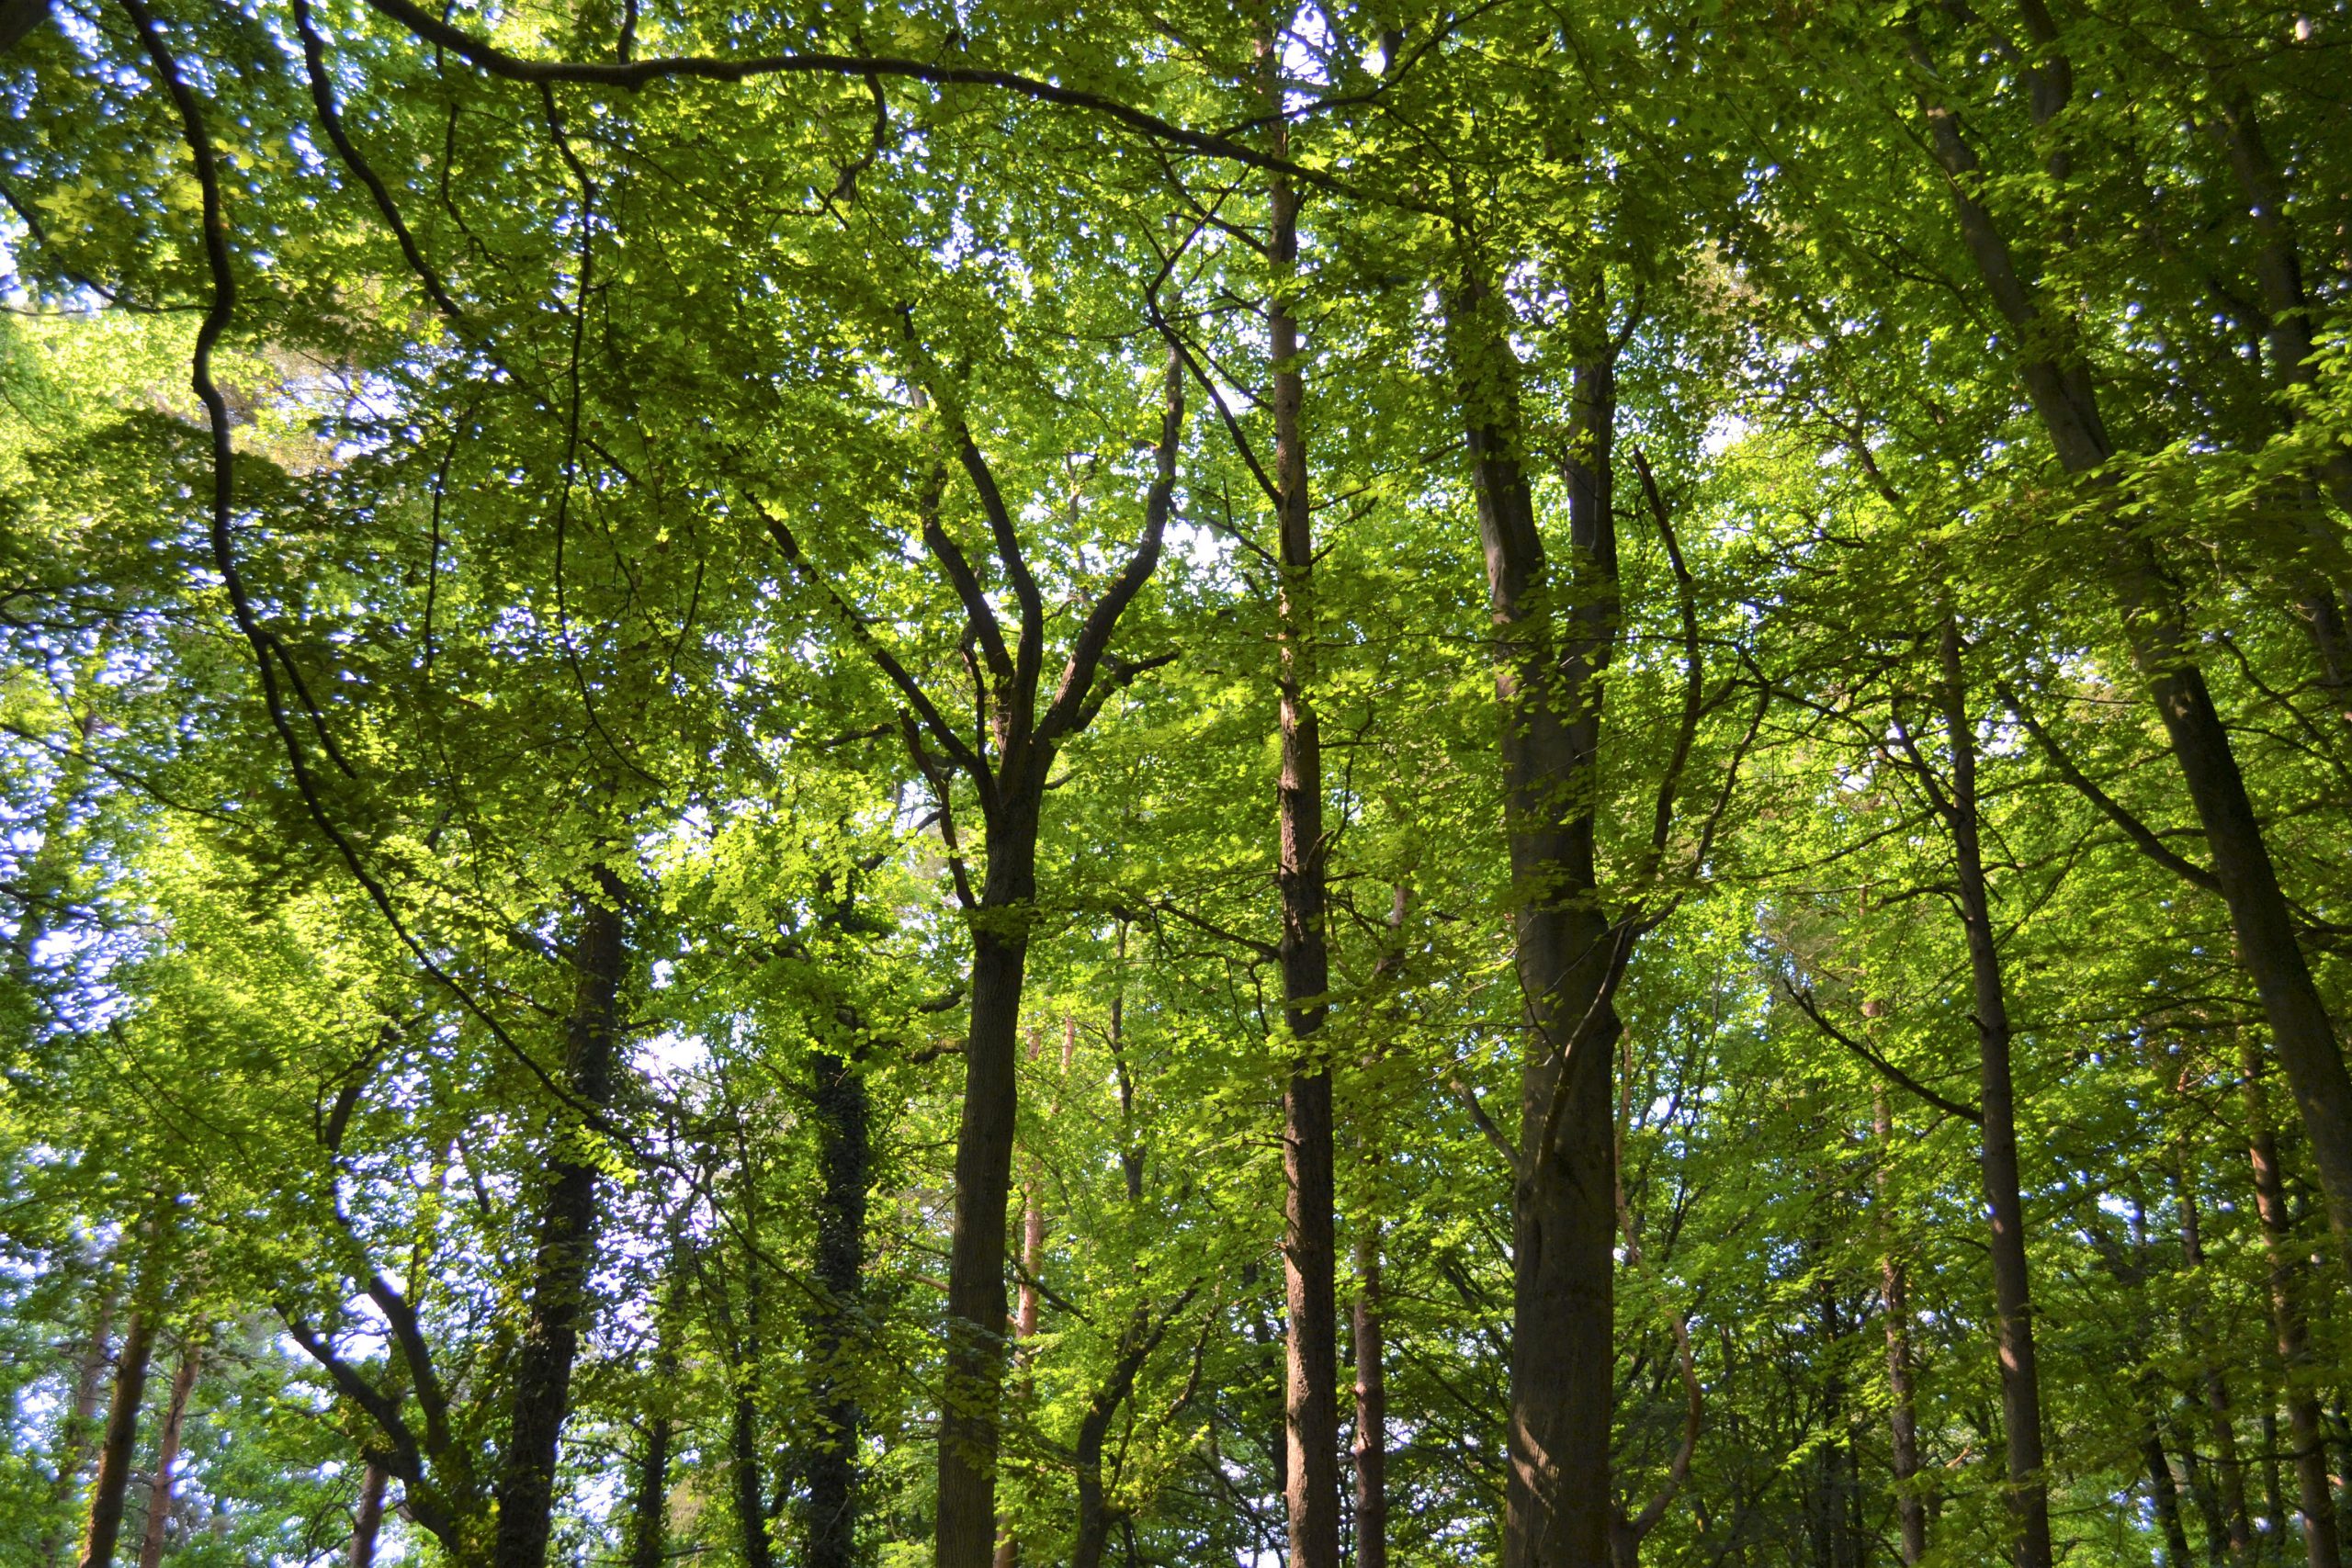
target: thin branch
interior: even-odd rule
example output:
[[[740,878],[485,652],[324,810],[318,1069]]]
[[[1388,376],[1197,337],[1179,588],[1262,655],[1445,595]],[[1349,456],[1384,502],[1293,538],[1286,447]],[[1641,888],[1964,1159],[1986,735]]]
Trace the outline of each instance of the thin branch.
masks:
[[[1777,977],[1783,990],[1821,1032],[1854,1054],[1893,1082],[1946,1113],[1979,1126],[1983,1123],[1982,1111],[1948,1099],[1917,1080],[1862,1043],[1843,1032],[1820,1012],[1809,990],[1801,991],[1784,976]]]
[[[2219,894],[2220,885],[2213,873],[2190,862],[2165,844],[2160,837],[2142,820],[2087,777],[2032,715],[2008,682],[1996,682],[1995,692],[2040,747],[2061,778],[2109,818],[2136,847],[2156,863],[2202,890]]]

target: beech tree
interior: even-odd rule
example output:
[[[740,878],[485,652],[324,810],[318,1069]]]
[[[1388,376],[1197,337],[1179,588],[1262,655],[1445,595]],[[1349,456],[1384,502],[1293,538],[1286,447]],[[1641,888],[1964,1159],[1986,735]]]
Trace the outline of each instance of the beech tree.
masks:
[[[2248,5],[1252,6],[415,5],[407,0],[60,0],[0,14],[0,1556],[41,1563],[719,1564],[1620,1568],[2340,1563],[2352,1440],[2352,1083],[2345,1069],[2352,692],[2346,14]]]

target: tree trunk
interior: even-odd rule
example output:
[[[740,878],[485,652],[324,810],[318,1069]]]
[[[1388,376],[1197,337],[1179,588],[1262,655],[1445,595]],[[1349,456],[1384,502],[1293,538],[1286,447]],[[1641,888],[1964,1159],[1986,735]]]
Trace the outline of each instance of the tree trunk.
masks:
[[[1354,1520],[1355,1568],[1387,1568],[1385,1469],[1386,1406],[1382,1288],[1381,1231],[1377,1221],[1367,1216],[1360,1222],[1354,1244],[1358,1290],[1352,1318],[1355,1412],[1353,1454],[1355,1476]]]
[[[866,1197],[870,1173],[869,1101],[865,1077],[842,1057],[821,1053],[812,1062],[822,1182],[817,1220],[815,1277],[824,1295],[813,1336],[817,1371],[813,1400],[819,1426],[804,1472],[807,1489],[805,1568],[854,1568],[856,1560],[862,1413],[846,1359],[855,1352],[865,1247]]]
[[[1967,701],[1958,623],[1947,614],[1939,636],[1943,713],[1951,755],[1951,800],[1945,814],[1951,826],[1960,906],[1967,941],[1980,1059],[1982,1179],[1990,1221],[2009,1505],[2015,1529],[2014,1559],[2018,1568],[2050,1568],[2052,1563],[2039,1379],[2025,1239],[2010,1055],[2011,1029],[1981,852],[1975,782],[1975,728]]]
[[[100,1447],[97,1471],[90,1495],[79,1568],[111,1568],[119,1539],[153,1342],[154,1311],[134,1300],[116,1363],[116,1375]]]
[[[201,1326],[192,1325],[183,1337],[178,1363],[169,1393],[153,1472],[150,1483],[147,1513],[138,1568],[160,1568],[164,1548],[186,1412],[201,1360]]]
[[[1102,1478],[1102,1456],[1107,1436],[1119,1406],[1132,1394],[1136,1378],[1169,1324],[1194,1292],[1188,1289],[1155,1328],[1148,1307],[1138,1303],[1122,1333],[1118,1357],[1106,1382],[1094,1393],[1082,1418],[1074,1450],[1078,1489],[1078,1519],[1070,1568],[1099,1568],[1113,1518]]]
[[[1127,957],[1127,921],[1123,918],[1117,921],[1114,989],[1110,1004],[1108,1042],[1119,1096],[1122,1144],[1119,1155],[1126,1196],[1130,1204],[1140,1201],[1143,1191],[1147,1151],[1141,1140],[1135,1100],[1135,1078],[1125,1055],[1124,996]]]
[[[1034,870],[1039,801],[1025,787],[990,824],[986,886],[973,921],[974,951],[965,1089],[957,1141],[947,1311],[949,1322],[938,1462],[937,1568],[990,1568],[995,1542],[995,1472],[1006,1356],[1006,1225],[1017,1108],[1017,1034],[1028,941],[1025,916],[1035,891]]]
[[[1595,1568],[1609,1562],[1614,1506],[1609,1478],[1613,1383],[1614,1145],[1611,1064],[1620,1027],[1611,1000],[1624,938],[1598,904],[1594,857],[1594,750],[1600,729],[1598,676],[1613,642],[1615,548],[1608,485],[1614,403],[1613,366],[1606,353],[1576,367],[1569,525],[1578,592],[1568,647],[1555,634],[1553,592],[1521,453],[1515,362],[1500,302],[1475,275],[1452,304],[1452,344],[1476,491],[1492,618],[1523,1047],[1513,1206],[1513,1319],[1502,1568]]]
[[[97,1425],[97,1414],[111,1346],[111,1328],[120,1284],[120,1271],[110,1263],[106,1265],[97,1294],[93,1303],[91,1328],[76,1367],[72,1400],[59,1430],[51,1500],[61,1516],[76,1493]],[[41,1562],[53,1565],[61,1562],[68,1543],[64,1533],[53,1526],[40,1546]]]
[[[348,1558],[349,1568],[372,1568],[383,1515],[389,1475],[383,1465],[372,1461],[365,1463],[354,1518],[354,1526]],[[639,1562],[632,1568],[648,1568]]]
[[[591,1310],[586,1289],[595,1244],[598,1175],[594,1165],[567,1154],[553,1158],[538,1223],[526,1325],[516,1356],[508,1437],[496,1491],[493,1568],[543,1568],[550,1532],[559,1439],[569,1409],[571,1374],[582,1327]],[[597,869],[594,892],[582,898],[571,960],[575,985],[563,1079],[567,1091],[591,1114],[600,1112],[612,1102],[616,1068],[616,1011],[625,963],[622,888],[609,870]]]
[[[1322,761],[1315,694],[1317,660],[1309,479],[1302,423],[1304,389],[1292,293],[1296,285],[1296,200],[1288,177],[1276,172],[1269,186],[1271,284],[1268,305],[1281,580],[1277,630],[1280,747],[1278,808],[1281,953],[1286,1020],[1295,1056],[1284,1099],[1287,1507],[1291,1568],[1340,1568],[1340,1529],[1334,1113],[1330,1067],[1314,1058],[1309,1042],[1324,1021],[1329,978]],[[1279,35],[1268,34],[1259,44],[1272,152],[1288,157]]]
[[[2177,1487],[2157,1427],[2151,1422],[2143,1438],[2143,1455],[2147,1469],[2154,1510],[2165,1539],[2168,1568],[2190,1568],[2190,1551],[2179,1507]]]
[[[1875,1089],[1873,1131],[1880,1156],[1872,1177],[1884,1247],[1882,1258],[1881,1301],[1886,1339],[1889,1396],[1889,1436],[1902,1562],[1905,1568],[1916,1568],[1927,1551],[1927,1514],[1917,1480],[1920,1471],[1906,1269],[1891,1223],[1890,1184],[1886,1164],[1894,1150],[1891,1104],[1883,1084]]]
[[[649,1425],[645,1450],[640,1457],[632,1506],[628,1563],[629,1568],[661,1568],[666,1555],[670,1450],[673,1438],[673,1420],[666,1410],[654,1416]]]
[[[733,1403],[729,1430],[729,1478],[741,1551],[746,1568],[769,1568],[773,1560],[765,1503],[765,1469],[761,1461],[758,1412],[747,1382],[740,1386]],[[755,1369],[758,1359],[755,1351],[752,1359]]]
[[[2254,1542],[2248,1506],[2244,1466],[2238,1449],[2232,1404],[2225,1381],[2218,1367],[2208,1366],[2200,1375],[2200,1386],[2207,1408],[2218,1484],[2218,1498],[2225,1527],[2228,1560],[2236,1568],[2245,1568],[2252,1560]],[[2184,1258],[2190,1269],[2201,1274],[2205,1268],[2199,1213],[2185,1170],[2177,1187]],[[2192,1311],[2184,1324],[2185,1336],[2192,1346],[2206,1342],[2200,1314]]]
[[[1017,650],[1011,651],[968,565],[933,522],[926,526],[926,544],[966,601],[970,633],[984,643],[993,683],[988,708],[997,755],[992,763],[953,735],[926,702],[933,740],[953,747],[981,795],[987,831],[987,871],[970,919],[973,951],[964,1094],[957,1133],[937,1465],[935,1568],[989,1568],[995,1540],[995,1473],[1006,1355],[1005,1243],[1018,1096],[1017,1047],[1025,964],[1035,895],[1035,855],[1042,801],[1058,746],[1088,725],[1103,694],[1096,682],[1120,616],[1156,569],[1172,502],[1183,413],[1182,360],[1170,353],[1159,444],[1142,536],[1120,575],[1088,612],[1071,645],[1060,686],[1041,718],[1036,701],[1046,628],[1043,599],[1017,548],[1017,528],[984,458],[959,421],[947,416],[1022,606]]]
[[[1036,1281],[1042,1264],[1044,1239],[1044,1219],[1035,1179],[1023,1183],[1022,1273],[1016,1293],[1012,1329],[1014,1339],[1013,1355],[1017,1361],[1026,1361],[1026,1353],[1022,1348],[1037,1334],[1039,1320],[1039,1296]],[[1009,1524],[1001,1524],[993,1568],[1016,1568],[1020,1559],[1020,1541]],[[1032,1392],[1026,1374],[1017,1380],[1017,1397],[1026,1399]],[[1037,1049],[1033,1040],[1031,1055],[1034,1062]]]
[[[2257,1210],[2268,1264],[2267,1284],[2276,1346],[2284,1374],[2286,1400],[2308,1568],[2344,1568],[2320,1403],[2312,1381],[2316,1367],[2306,1320],[2281,1168],[2257,1052],[2249,1037],[2240,1033],[2241,1064]]]
[[[2241,962],[2256,987],[2311,1145],[2341,1266],[2352,1272],[2352,1085],[2334,1023],[2316,987],[2230,739],[2204,680],[2180,604],[2149,541],[2119,515],[2118,583],[2128,645],[2162,722],[2207,841],[2213,872],[2227,907]],[[2087,365],[2051,358],[2048,347],[2066,336],[2045,314],[1991,211],[1973,193],[1982,183],[1983,166],[1949,105],[1923,98],[1930,147],[1947,175],[1958,226],[2008,333],[2021,382],[2067,474],[2089,476],[2114,455]],[[2042,120],[2064,106],[2071,72],[2038,77],[2061,86],[2035,113]],[[1915,61],[1931,73],[1934,67],[1914,32]],[[2053,38],[2035,39],[2062,66]]]
[[[2228,1546],[2228,1525],[2220,1496],[2212,1483],[2209,1467],[2202,1460],[2187,1431],[2177,1426],[2174,1434],[2181,1453],[2188,1491],[2205,1529],[2209,1561],[2218,1568],[2225,1562]]]

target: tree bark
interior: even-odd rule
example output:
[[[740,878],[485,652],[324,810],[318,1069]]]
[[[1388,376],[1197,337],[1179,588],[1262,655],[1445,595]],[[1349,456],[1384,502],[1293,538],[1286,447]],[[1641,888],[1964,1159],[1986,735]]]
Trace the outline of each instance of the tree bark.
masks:
[[[2232,1404],[2225,1379],[2217,1366],[2208,1365],[2200,1375],[2200,1388],[2207,1408],[2218,1483],[2218,1500],[2224,1522],[2228,1560],[2234,1568],[2245,1568],[2251,1562],[2255,1545],[2248,1506],[2244,1464],[2239,1451]],[[2201,1274],[2205,1267],[2199,1207],[2184,1169],[2177,1187],[2184,1258],[2190,1270]],[[2184,1324],[2185,1336],[2192,1345],[2205,1342],[2201,1313],[2192,1310]]]
[[[986,657],[994,761],[951,731],[927,697],[920,705],[929,716],[909,729],[950,749],[980,794],[987,831],[987,869],[970,917],[973,949],[964,1095],[957,1133],[937,1471],[934,1559],[937,1568],[989,1568],[995,1542],[995,1473],[1006,1357],[1006,1225],[1018,1100],[1017,1056],[1020,1011],[1035,892],[1035,854],[1043,797],[1058,746],[1088,725],[1101,699],[1098,680],[1120,616],[1156,569],[1172,502],[1183,411],[1182,361],[1170,355],[1159,444],[1142,536],[1117,580],[1094,602],[1072,644],[1059,687],[1041,716],[1037,702],[1046,629],[1042,597],[1018,549],[1017,529],[985,459],[953,411],[942,410],[988,516],[998,556],[1021,604],[1017,649],[1007,650],[1001,626],[965,558],[933,520],[925,525],[926,544],[966,602],[971,633]],[[912,682],[900,669],[893,678],[910,694]]]
[[[1100,1568],[1113,1517],[1102,1476],[1102,1458],[1106,1438],[1119,1406],[1132,1394],[1136,1378],[1166,1330],[1198,1288],[1188,1289],[1155,1325],[1148,1306],[1138,1303],[1122,1332],[1117,1359],[1107,1380],[1090,1399],[1073,1450],[1078,1487],[1078,1519],[1070,1568]]]
[[[370,1460],[364,1465],[354,1518],[354,1529],[347,1560],[350,1568],[372,1568],[382,1519],[390,1474],[382,1464]],[[641,1563],[633,1568],[646,1568]]]
[[[1614,1505],[1609,1478],[1613,1384],[1614,1129],[1611,1068],[1620,1026],[1611,1001],[1627,937],[1599,906],[1595,864],[1594,766],[1600,716],[1597,679],[1611,649],[1616,617],[1614,535],[1608,486],[1614,406],[1613,355],[1601,351],[1577,366],[1569,470],[1574,608],[1565,648],[1553,620],[1556,601],[1524,470],[1514,358],[1500,302],[1475,273],[1452,302],[1450,333],[1476,488],[1493,626],[1523,1048],[1513,1203],[1513,1322],[1503,1546],[1503,1568],[1594,1568],[1610,1562]]]
[[[1309,478],[1302,423],[1304,388],[1292,294],[1296,283],[1296,197],[1287,176],[1277,172],[1269,185],[1271,286],[1268,305],[1281,583],[1276,616],[1281,767],[1277,792],[1282,973],[1293,1060],[1284,1099],[1285,1430],[1289,1452],[1285,1493],[1292,1568],[1340,1568],[1335,1134],[1331,1073],[1308,1043],[1324,1021],[1329,987],[1322,761],[1315,693],[1317,660]],[[1259,40],[1271,149],[1277,158],[1288,157],[1279,31]]]
[[[1033,797],[991,831],[987,882],[976,931],[964,1100],[958,1133],[948,1296],[949,1332],[940,1432],[937,1568],[989,1568],[995,1546],[995,1465],[1006,1353],[1006,1215],[1017,1104],[1017,1034],[1027,946],[1024,913],[1033,896],[1036,805]]]
[[[1982,1179],[1990,1221],[2006,1455],[2016,1568],[2051,1568],[2053,1558],[2049,1522],[2041,1405],[2022,1209],[2011,1058],[2011,1028],[1980,846],[1974,721],[1968,706],[1958,623],[1947,614],[1939,635],[1942,708],[1951,756],[1951,798],[1943,804],[1953,848],[1959,903],[1967,941],[1980,1063]]]
[[[632,1505],[628,1568],[661,1568],[666,1555],[670,1452],[673,1438],[673,1420],[665,1409],[652,1417],[649,1425],[645,1450],[640,1457]]]
[[[554,1156],[538,1219],[526,1321],[516,1356],[508,1434],[495,1492],[494,1568],[543,1568],[549,1538],[560,1434],[570,1407],[571,1380],[582,1327],[591,1313],[586,1288],[595,1246],[598,1174],[594,1165],[567,1152]],[[594,890],[582,899],[571,959],[575,985],[562,1081],[571,1096],[590,1114],[601,1113],[612,1101],[616,1073],[618,998],[626,960],[621,886],[610,871],[597,868]]]
[[[2119,515],[2118,584],[2125,630],[2133,662],[2153,699],[2202,829],[2244,966],[2256,987],[2312,1148],[2341,1266],[2352,1273],[2352,1085],[2335,1025],[2316,987],[2230,739],[2204,679],[2182,608],[2148,540]],[[1950,106],[1923,96],[1929,146],[1946,174],[1961,232],[2009,334],[2021,383],[2067,474],[2087,477],[2114,456],[2087,364],[2055,357],[2048,348],[2067,335],[2044,312],[1990,210],[1973,193],[1983,185],[1983,167]],[[2052,62],[2037,70],[2036,119],[2044,121],[2062,108],[2071,90],[2071,73],[2052,36],[2034,39]],[[1934,66],[1916,31],[1910,34],[1915,62],[1930,74]]]
[[[1883,1235],[1881,1301],[1887,1350],[1890,1447],[1901,1558],[1905,1568],[1916,1568],[1927,1551],[1927,1512],[1917,1482],[1920,1472],[1907,1272],[1891,1221],[1892,1209],[1887,1165],[1894,1148],[1891,1103],[1883,1084],[1875,1089],[1873,1132],[1881,1157],[1872,1177]]]
[[[1025,1361],[1027,1356],[1022,1347],[1036,1336],[1039,1321],[1039,1297],[1036,1280],[1041,1268],[1044,1241],[1044,1216],[1039,1202],[1037,1187],[1034,1178],[1023,1184],[1022,1262],[1022,1274],[1016,1293],[1012,1327],[1015,1360]],[[1009,1523],[1001,1523],[993,1568],[1016,1568],[1020,1559],[1020,1541]],[[1025,1399],[1032,1393],[1031,1381],[1025,1373],[1017,1380],[1018,1397]],[[1037,1050],[1033,1041],[1031,1055],[1034,1060]]]
[[[1387,1568],[1386,1514],[1386,1400],[1382,1288],[1381,1230],[1378,1222],[1367,1215],[1358,1225],[1354,1247],[1358,1290],[1352,1315],[1352,1351],[1355,1406],[1353,1456],[1355,1476],[1354,1519],[1355,1568]]]
[[[79,1568],[111,1568],[119,1539],[153,1342],[154,1314],[151,1306],[135,1300],[117,1358],[115,1380],[100,1448],[97,1472],[91,1489]]]
[[[858,1521],[862,1413],[847,1360],[857,1344],[870,1158],[869,1100],[865,1077],[842,1056],[820,1053],[812,1063],[822,1180],[817,1222],[815,1277],[824,1294],[812,1337],[818,1369],[813,1393],[818,1424],[807,1465],[806,1568],[854,1568]]]
[[[2148,1472],[2154,1506],[2165,1539],[2168,1568],[2190,1568],[2190,1551],[2179,1507],[2177,1487],[2157,1427],[2151,1422],[2143,1438],[2143,1455]]]
[[[97,1411],[104,1392],[114,1314],[120,1284],[119,1269],[107,1263],[93,1307],[90,1333],[76,1368],[72,1401],[58,1435],[58,1454],[51,1493],[57,1513],[62,1514],[76,1492],[97,1425]],[[53,1527],[40,1547],[43,1563],[58,1564],[68,1544],[64,1532]]]
[[[183,1337],[178,1362],[169,1393],[154,1467],[150,1482],[148,1506],[138,1568],[160,1568],[164,1548],[186,1412],[201,1360],[201,1325],[192,1325]]]
[[[2267,1286],[2276,1345],[2285,1381],[2285,1393],[2308,1568],[2344,1568],[2320,1403],[2312,1381],[2317,1369],[2309,1334],[2282,1173],[2258,1054],[2249,1037],[2240,1033],[2241,1066],[2257,1210],[2268,1264]]]
[[[761,1461],[758,1411],[747,1382],[740,1385],[733,1403],[729,1429],[729,1479],[741,1552],[746,1568],[770,1568],[773,1559],[765,1502],[765,1468]],[[752,1359],[755,1368],[758,1358],[755,1350]]]

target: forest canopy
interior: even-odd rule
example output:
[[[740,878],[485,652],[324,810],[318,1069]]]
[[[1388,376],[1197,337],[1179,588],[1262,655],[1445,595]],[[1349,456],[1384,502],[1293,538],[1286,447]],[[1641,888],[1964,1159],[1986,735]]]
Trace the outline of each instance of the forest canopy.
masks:
[[[1392,1568],[2343,1567],[2352,1390],[2352,7],[2222,0],[1570,0],[695,6],[644,0],[0,0],[0,1561],[48,1568]]]

